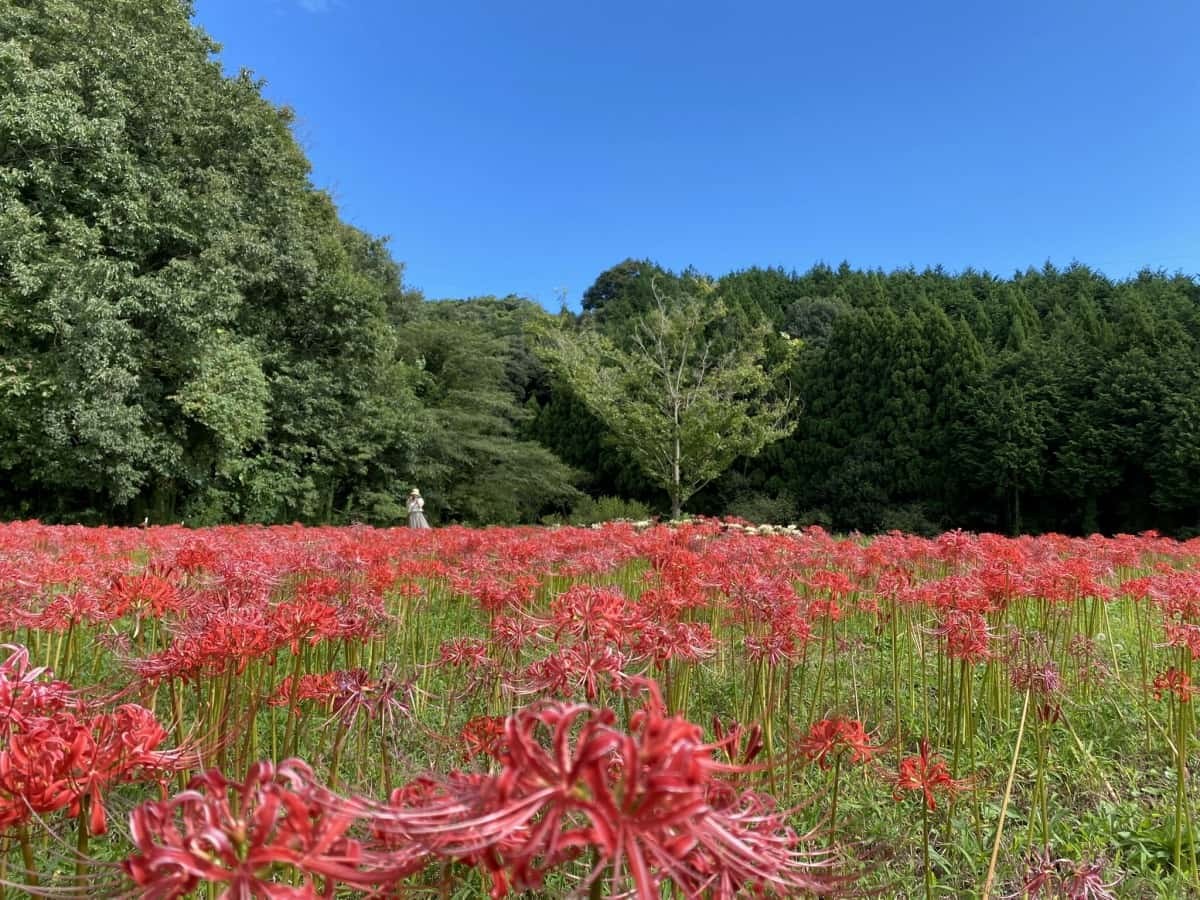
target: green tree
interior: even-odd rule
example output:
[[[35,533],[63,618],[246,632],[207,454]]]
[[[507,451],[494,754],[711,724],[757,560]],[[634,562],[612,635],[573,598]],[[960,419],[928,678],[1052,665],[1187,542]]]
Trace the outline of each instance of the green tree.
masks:
[[[766,325],[744,331],[733,339],[720,332],[727,319],[726,309],[710,283],[692,278],[688,287],[679,287],[668,296],[652,284],[652,308],[637,318],[622,345],[590,328],[574,332],[562,326],[542,328],[540,348],[546,361],[605,425],[650,479],[667,491],[673,517],[680,516],[683,505],[697,490],[717,477],[739,456],[750,456],[792,431],[794,404],[776,391],[776,380],[790,365],[794,348],[789,341],[782,359],[768,363],[770,329]]]
[[[411,321],[401,327],[398,334],[402,356],[422,372],[418,390],[426,407],[421,428],[422,446],[414,462],[414,478],[421,486],[432,515],[481,525],[498,522],[536,522],[547,512],[564,512],[579,495],[573,484],[578,475],[547,448],[523,435],[525,427],[534,414],[524,402],[541,366],[524,345],[526,324],[546,314],[529,301],[482,299],[466,301],[442,301],[424,304]]]
[[[55,517],[210,521],[231,518],[329,520],[356,508],[367,493],[377,497],[408,470],[414,446],[412,376],[397,359],[392,324],[413,304],[383,243],[341,224],[330,200],[310,185],[308,163],[291,133],[292,114],[267,102],[250,75],[223,76],[213,42],[189,21],[190,5],[176,0],[18,0],[0,5],[0,504],[12,512]]]

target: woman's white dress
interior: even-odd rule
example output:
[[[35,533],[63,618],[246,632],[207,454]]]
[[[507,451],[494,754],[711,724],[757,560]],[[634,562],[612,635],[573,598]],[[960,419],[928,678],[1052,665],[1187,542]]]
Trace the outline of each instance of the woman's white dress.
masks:
[[[408,517],[408,525],[410,528],[423,529],[429,529],[430,527],[423,513],[423,499],[419,498],[410,498],[407,503]]]

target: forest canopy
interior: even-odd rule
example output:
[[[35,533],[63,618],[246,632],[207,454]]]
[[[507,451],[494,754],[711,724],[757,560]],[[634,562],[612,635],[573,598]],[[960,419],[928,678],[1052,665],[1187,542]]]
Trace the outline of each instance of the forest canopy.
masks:
[[[792,418],[758,454],[739,456],[687,502],[693,512],[863,530],[1142,531],[1195,534],[1200,526],[1200,285],[1195,277],[1148,270],[1118,281],[1082,265],[1034,268],[1005,277],[969,270],[750,269],[728,273],[671,272],[646,259],[627,259],[598,274],[578,312],[553,316],[518,296],[429,302],[404,281],[399,249],[342,221],[330,196],[315,188],[288,110],[268,102],[253,75],[223,73],[213,44],[178,0],[21,0],[0,5],[0,516],[88,522],[397,522],[408,490],[419,483],[434,522],[534,522],[603,514],[668,512],[672,499],[639,462],[639,448],[613,430],[538,351],[535,335],[548,324],[620,346],[653,309],[655,287],[678,290],[703,282],[723,313],[707,326],[719,346],[765,360]]]

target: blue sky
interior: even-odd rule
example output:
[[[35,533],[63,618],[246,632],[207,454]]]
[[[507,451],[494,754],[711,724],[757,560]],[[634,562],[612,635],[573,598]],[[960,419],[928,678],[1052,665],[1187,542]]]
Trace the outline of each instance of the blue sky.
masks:
[[[316,184],[331,191],[348,221],[373,233],[389,235],[408,282],[433,298],[517,293],[554,307],[562,290],[574,304],[600,271],[628,256],[719,274],[757,264],[804,270],[817,261],[872,267],[972,266],[1005,275],[1030,265],[1078,260],[1120,278],[1144,266],[1200,273],[1200,5],[1192,0],[1042,0],[1038,2],[628,2],[397,0],[196,0],[196,19],[222,46],[227,69],[250,68],[267,81],[267,96],[295,108]]]

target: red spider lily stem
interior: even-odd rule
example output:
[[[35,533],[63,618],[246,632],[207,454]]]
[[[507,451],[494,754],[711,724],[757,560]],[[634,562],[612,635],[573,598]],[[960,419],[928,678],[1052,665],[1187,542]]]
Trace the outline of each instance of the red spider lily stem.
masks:
[[[971,770],[975,769],[974,731],[973,724],[972,699],[974,674],[967,659],[961,659],[959,666],[958,704],[954,711],[952,734],[952,743],[953,749],[951,771],[952,777],[958,777],[960,770],[960,753],[963,748],[967,749]],[[981,817],[977,802],[974,809],[977,840],[981,840]],[[952,794],[950,802],[950,816],[953,817],[956,799]]]
[[[973,692],[974,688],[974,675],[973,670],[967,673],[967,694],[965,708],[967,727],[966,739],[968,750],[968,763],[972,773],[977,772],[976,759],[976,725]],[[979,792],[972,783],[971,795],[976,836],[977,841],[982,845],[983,839],[982,811]]]
[[[334,727],[336,735],[332,749],[329,776],[327,780],[331,790],[337,790],[339,778],[339,772],[344,744],[350,733],[350,728],[342,726],[338,723]]]
[[[35,866],[35,859],[27,825],[21,824],[16,829],[17,840],[19,845],[24,869],[23,878],[28,885],[35,887],[40,886],[37,870]]]
[[[817,713],[817,706],[821,693],[826,660],[827,650],[830,638],[831,622],[831,616],[825,615],[824,620],[823,636],[821,643],[818,665],[812,699],[808,713],[809,722],[815,720]]]
[[[922,818],[922,832],[923,842],[922,846],[923,878],[926,900],[933,900],[933,876],[930,859],[930,832],[929,811],[927,806],[924,802],[921,806]]]
[[[1192,704],[1189,696],[1184,695],[1172,700],[1172,704],[1175,708],[1177,729],[1176,738],[1176,780],[1175,813],[1173,844],[1173,864],[1176,872],[1181,872],[1182,847],[1185,818],[1190,823],[1190,805],[1187,798],[1187,738],[1190,730]],[[1190,678],[1191,654],[1185,647],[1180,647],[1178,652],[1179,667],[1184,679]],[[1194,841],[1188,841],[1191,845],[1191,866],[1194,874],[1196,870]]]
[[[1030,817],[1028,849],[1034,853],[1035,830],[1040,823],[1042,842],[1041,851],[1046,852],[1050,845],[1048,818],[1048,794],[1046,780],[1046,770],[1049,756],[1048,725],[1039,715],[1035,723],[1034,731],[1036,750],[1037,770],[1031,799],[1036,806],[1036,815]]]
[[[1002,836],[1024,734],[1031,694],[1030,688],[1027,686],[1022,705],[1022,710],[1005,790],[1001,804],[989,865],[982,892],[981,900],[989,900],[991,888],[994,881]]]
[[[294,738],[298,715],[299,692],[303,665],[303,650],[294,647],[293,652],[293,662],[291,674],[291,684],[286,715],[286,722],[282,748],[284,758],[291,757],[295,753]]]
[[[836,830],[838,806],[838,794],[840,782],[840,776],[842,753],[839,752],[835,757],[833,768],[829,831],[832,839],[836,837]]]
[[[792,697],[793,665],[789,663],[786,667],[784,693],[785,697],[784,710],[785,746],[789,749],[785,756],[785,783],[789,791],[789,801],[790,799],[790,791],[794,789],[792,759],[794,755],[791,750],[794,744],[792,706],[793,707]],[[773,771],[775,767],[773,758],[768,757],[767,764]]]
[[[77,818],[77,834],[75,875],[78,882],[82,884],[82,879],[87,870],[89,838],[89,814],[90,798],[85,795],[80,799],[79,812]]]
[[[893,598],[891,605],[891,623],[892,694],[894,713],[894,727],[893,738],[896,749],[896,762],[898,767],[903,754],[900,677],[898,629],[898,621],[900,613],[900,604]]]

